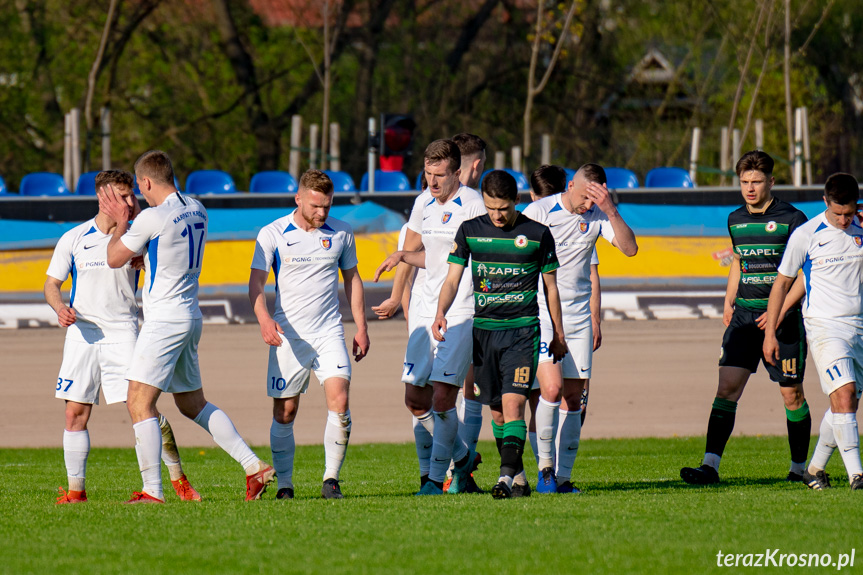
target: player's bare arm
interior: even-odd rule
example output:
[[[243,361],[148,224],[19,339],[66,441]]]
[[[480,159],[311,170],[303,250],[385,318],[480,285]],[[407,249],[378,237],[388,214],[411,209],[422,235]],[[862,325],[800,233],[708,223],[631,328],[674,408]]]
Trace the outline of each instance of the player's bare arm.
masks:
[[[593,333],[593,350],[595,351],[600,348],[602,342],[601,325],[601,287],[597,264],[591,264],[590,269],[591,295],[589,303]]]
[[[549,345],[549,355],[553,357],[553,364],[562,360],[568,351],[565,341],[565,337],[563,329],[562,311],[559,294],[556,282],[556,271],[542,273],[543,287],[545,291],[547,305],[553,328],[553,338]]]
[[[432,327],[432,331],[433,337],[440,342],[446,341],[443,334],[446,332],[447,322],[445,316],[454,301],[465,266],[450,262],[447,276],[443,284],[438,303],[438,307],[436,317]]]
[[[260,327],[262,338],[268,345],[277,347],[281,346],[282,341],[279,334],[283,334],[284,332],[280,325],[270,316],[267,306],[265,291],[265,286],[270,272],[264,270],[252,269],[250,274],[249,285],[249,299],[252,306]]]
[[[586,188],[586,192],[588,196],[607,216],[615,234],[612,244],[628,257],[636,255],[638,248],[634,232],[626,223],[620,215],[611,197],[605,184],[599,184],[595,182],[587,182]]]
[[[387,257],[381,265],[377,269],[373,278],[374,283],[378,281],[382,273],[390,271],[402,262],[411,266],[418,268],[425,268],[425,251],[397,251]],[[409,271],[405,280],[405,288],[409,287],[409,279],[411,275],[410,270],[412,269],[405,266]]]
[[[56,313],[61,327],[67,327],[75,323],[76,319],[76,313],[74,309],[65,305],[62,299],[61,291],[62,281],[49,276],[46,280],[44,287],[44,293],[46,301]]]
[[[110,268],[120,268],[132,259],[136,254],[125,246],[119,239],[128,231],[131,203],[114,190],[112,186],[108,185],[100,188],[98,195],[99,210],[110,218],[116,226],[107,248],[107,263]],[[137,206],[137,199],[133,203]]]
[[[352,351],[355,361],[359,362],[363,358],[368,354],[370,344],[365,313],[365,308],[364,289],[361,277],[356,266],[342,271],[345,293],[347,299],[350,303],[352,316],[356,325],[357,331],[353,341],[353,347]]]
[[[734,254],[729,273],[724,301],[723,318],[724,325],[728,327],[732,318],[740,279],[740,260],[739,255]]]
[[[390,297],[377,306],[373,306],[372,309],[380,319],[386,319],[392,316],[398,309],[407,283],[407,279],[414,270],[409,265],[399,265],[395,274],[393,286]],[[403,251],[418,251],[422,249],[422,239],[421,235],[410,229],[407,228],[403,247]],[[376,276],[380,275],[376,271]]]
[[[798,275],[787,294],[777,320],[777,328],[781,325],[787,313],[801,301],[805,295],[805,287],[804,280],[802,275]],[[767,322],[767,311],[757,319],[757,324],[760,329],[764,330]]]
[[[768,301],[764,340],[763,347],[763,354],[766,361],[772,365],[776,365],[776,362],[779,358],[779,346],[776,335],[776,331],[779,321],[780,312],[783,308],[788,292],[795,280],[795,278],[790,277],[777,273]]]

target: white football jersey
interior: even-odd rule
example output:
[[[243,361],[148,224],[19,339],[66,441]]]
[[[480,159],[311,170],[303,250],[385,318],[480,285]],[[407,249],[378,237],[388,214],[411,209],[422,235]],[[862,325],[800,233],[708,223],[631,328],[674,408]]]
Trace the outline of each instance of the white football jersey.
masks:
[[[276,280],[276,311],[273,318],[283,328],[285,337],[289,339],[307,339],[324,337],[334,332],[343,333],[338,295],[339,281],[339,270],[347,270],[356,267],[358,263],[354,236],[350,225],[340,220],[329,217],[321,228],[307,232],[296,225],[293,212],[261,229],[258,235],[251,269],[267,271],[273,269]]]
[[[64,282],[71,273],[72,281],[69,304],[76,312],[76,322],[67,328],[67,339],[85,342],[113,343],[135,341],[138,333],[138,308],[135,296],[138,274],[128,263],[121,268],[111,269],[107,263],[107,246],[112,236],[101,233],[93,218],[66,232],[57,243],[47,271],[48,276]]]
[[[420,297],[418,294],[425,280],[426,272],[425,268],[416,268],[414,279],[411,289],[411,298]],[[398,241],[398,250],[400,251],[404,249],[404,244],[408,225],[406,222],[401,228]]]
[[[437,314],[438,299],[449,269],[448,257],[453,247],[455,235],[462,222],[486,214],[485,206],[481,194],[472,188],[461,186],[444,204],[440,204],[428,191],[422,193],[416,200],[407,226],[415,232],[421,234],[426,254],[426,276],[421,289],[418,312],[421,316],[433,317]],[[470,315],[474,314],[473,282],[471,274],[468,269],[462,276],[456,296],[446,316]]]
[[[130,230],[120,239],[128,249],[137,253],[145,249],[145,280],[143,290],[144,320],[177,321],[202,318],[198,298],[199,277],[201,272],[207,233],[208,216],[205,207],[195,199],[176,192],[167,197],[159,206],[145,209],[139,214]]]
[[[855,221],[845,230],[836,229],[829,223],[825,214],[821,213],[796,229],[789,238],[778,272],[787,277],[796,277],[798,270],[803,270],[807,296],[802,308],[804,318],[834,319],[857,325],[863,324],[863,298],[860,293],[863,282],[863,228]]]
[[[595,205],[582,215],[570,213],[562,204],[561,194],[555,194],[538,200],[528,205],[523,212],[526,216],[549,227],[555,241],[555,247],[560,266],[557,272],[557,283],[564,317],[569,316],[581,317],[590,313],[589,302],[591,293],[590,274],[590,266],[595,255],[595,245],[600,234],[611,243],[615,235],[608,217]],[[539,309],[547,309],[544,290],[540,289],[538,295]]]

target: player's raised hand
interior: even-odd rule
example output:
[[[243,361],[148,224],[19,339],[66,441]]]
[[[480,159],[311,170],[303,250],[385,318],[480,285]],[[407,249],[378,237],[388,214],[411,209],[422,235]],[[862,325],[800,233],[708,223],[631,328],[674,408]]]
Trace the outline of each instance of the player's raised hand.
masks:
[[[370,347],[370,341],[367,332],[359,332],[354,336],[353,343],[353,353],[355,361],[359,362],[362,359],[367,355]]]
[[[57,312],[58,322],[61,327],[68,327],[76,322],[76,312],[73,308],[63,305]]]
[[[110,218],[116,223],[128,221],[129,217],[129,205],[113,188],[110,184],[99,188],[99,192],[97,195],[99,203],[99,210]]]
[[[553,359],[553,363],[557,363],[563,360],[563,359],[568,352],[567,346],[563,338],[553,337],[550,343],[548,353]]]
[[[780,358],[779,355],[780,351],[778,341],[774,333],[765,333],[763,345],[763,354],[764,360],[771,365],[775,366]]]
[[[377,268],[373,277],[373,282],[378,282],[381,274],[385,272],[388,272],[395,268],[402,260],[402,256],[401,252],[395,252],[386,258],[382,264]]]
[[[599,184],[595,182],[587,182],[586,188],[586,192],[589,198],[606,214],[616,209],[610,194],[605,184]]]
[[[262,338],[269,346],[280,347],[282,343],[282,340],[279,334],[283,334],[284,332],[280,325],[274,320],[270,318],[270,319],[263,321],[260,325]]]
[[[432,333],[435,340],[441,342],[445,341],[444,334],[447,328],[447,320],[442,316],[438,316],[432,326]]]
[[[398,309],[401,303],[397,300],[392,298],[388,298],[377,306],[372,306],[372,310],[378,317],[378,319],[382,320],[390,318]]]

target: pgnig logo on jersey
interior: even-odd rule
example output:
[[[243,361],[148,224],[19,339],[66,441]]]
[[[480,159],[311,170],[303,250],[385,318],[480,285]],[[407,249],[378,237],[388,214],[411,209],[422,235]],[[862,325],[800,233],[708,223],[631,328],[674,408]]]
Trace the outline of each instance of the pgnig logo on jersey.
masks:
[[[326,250],[330,250],[332,246],[332,242],[331,238],[321,238],[320,241],[322,248]]]
[[[583,234],[587,232],[590,225],[586,222],[580,222],[579,225],[579,231]]]
[[[525,235],[520,235],[515,238],[515,246],[518,248],[523,248],[527,246],[528,242],[528,241]]]

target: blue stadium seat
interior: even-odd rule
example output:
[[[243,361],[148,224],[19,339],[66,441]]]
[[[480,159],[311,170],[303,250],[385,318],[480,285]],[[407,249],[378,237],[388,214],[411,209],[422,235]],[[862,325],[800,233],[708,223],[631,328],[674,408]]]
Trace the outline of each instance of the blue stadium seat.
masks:
[[[282,171],[264,171],[255,174],[251,179],[249,191],[252,193],[297,193],[297,182],[290,173]]]
[[[200,170],[191,172],[187,177],[186,182],[186,193],[196,195],[233,193],[237,192],[236,186],[230,174],[220,170]]]
[[[577,170],[570,169],[568,168],[563,168],[566,173],[566,179],[567,185],[574,177],[577,172]]]
[[[8,189],[4,180],[1,175],[0,178],[0,195],[8,195],[9,193]]]
[[[415,189],[420,191],[423,189],[422,186],[422,180],[423,172],[420,172],[417,176],[416,180],[415,181]]]
[[[355,184],[351,176],[347,172],[341,171],[324,170],[324,173],[329,176],[333,183],[335,193],[355,193],[356,189]]]
[[[635,173],[625,168],[613,167],[605,168],[607,180],[607,187],[610,189],[630,189],[639,188],[639,182]]]
[[[694,187],[693,183],[687,171],[681,168],[673,167],[660,167],[652,169],[648,172],[645,180],[645,187],[683,188],[690,188]]]
[[[74,192],[79,195],[96,195],[95,178],[99,171],[90,171],[92,172],[87,172],[80,175]]]
[[[375,191],[379,191],[383,192],[390,191],[411,191],[410,183],[405,173],[388,171],[376,170],[375,175]],[[368,173],[364,173],[359,190],[364,191],[368,191]]]
[[[530,191],[530,184],[528,179],[523,173],[506,167],[503,171],[505,171],[514,177],[516,181],[518,191]],[[483,178],[493,170],[486,170],[482,175],[480,182],[480,190]]]
[[[24,176],[21,181],[19,192],[21,195],[34,196],[46,196],[65,195],[70,193],[61,174],[45,172],[36,172]]]

